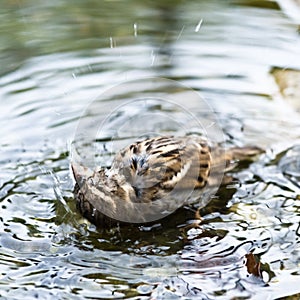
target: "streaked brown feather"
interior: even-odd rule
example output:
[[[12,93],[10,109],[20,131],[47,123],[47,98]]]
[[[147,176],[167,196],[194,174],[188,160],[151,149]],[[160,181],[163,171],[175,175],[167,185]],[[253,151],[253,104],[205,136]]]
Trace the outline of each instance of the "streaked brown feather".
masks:
[[[213,185],[216,178],[223,175],[224,170],[228,170],[233,167],[233,162],[240,159],[245,159],[262,151],[257,147],[233,148],[225,152],[222,148],[215,147],[211,148],[206,140],[199,137],[175,137],[161,136],[137,142],[130,145],[119,151],[116,155],[109,171],[102,170],[88,174],[83,167],[73,163],[72,167],[75,178],[82,188],[75,187],[75,197],[77,201],[77,205],[82,214],[92,222],[100,226],[113,224],[119,213],[126,213],[133,218],[140,212],[132,210],[132,203],[149,203],[162,198],[167,193],[175,187],[180,190],[191,189],[202,189],[207,185]]]

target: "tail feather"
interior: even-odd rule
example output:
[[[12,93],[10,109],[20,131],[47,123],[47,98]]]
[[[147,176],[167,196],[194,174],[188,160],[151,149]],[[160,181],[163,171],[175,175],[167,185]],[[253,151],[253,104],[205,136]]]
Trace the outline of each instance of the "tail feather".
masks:
[[[235,168],[240,162],[244,162],[251,161],[255,159],[257,155],[261,154],[265,151],[259,147],[253,146],[246,146],[242,147],[233,147],[225,150],[219,147],[212,149],[213,162],[212,165],[212,172],[217,174],[229,171]]]
[[[225,161],[226,167],[225,171],[229,171],[233,169],[242,162],[250,162],[255,159],[258,155],[264,153],[263,149],[256,146],[246,146],[242,147],[233,147],[227,150],[225,156]]]
[[[242,147],[234,147],[229,149],[227,153],[229,159],[232,160],[244,161],[251,160],[257,156],[258,155],[264,153],[264,151],[263,149],[256,146],[246,146]]]

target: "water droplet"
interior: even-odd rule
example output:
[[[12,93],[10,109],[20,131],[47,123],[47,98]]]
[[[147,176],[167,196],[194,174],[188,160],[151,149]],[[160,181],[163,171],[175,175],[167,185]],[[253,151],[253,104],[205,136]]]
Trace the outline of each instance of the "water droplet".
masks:
[[[134,35],[136,38],[137,34],[137,23],[134,23],[133,25],[134,31]]]
[[[92,215],[92,217],[94,217],[96,213],[96,208],[93,208]]]
[[[201,19],[197,25],[195,29],[195,32],[198,32],[200,29],[202,25],[203,21],[203,19]]]
[[[151,52],[151,66],[153,66],[155,61],[155,57],[156,59],[153,49]]]
[[[114,48],[114,41],[112,37],[110,37],[110,48]]]
[[[185,28],[185,26],[183,26],[178,35],[176,39],[177,40],[179,40]]]

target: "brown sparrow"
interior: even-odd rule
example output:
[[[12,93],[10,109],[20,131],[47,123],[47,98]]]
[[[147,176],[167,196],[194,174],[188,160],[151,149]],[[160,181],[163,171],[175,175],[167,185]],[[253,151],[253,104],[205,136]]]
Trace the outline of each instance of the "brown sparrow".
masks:
[[[72,168],[76,183],[74,193],[78,208],[84,217],[100,227],[109,227],[120,221],[127,223],[140,223],[152,221],[166,216],[181,206],[197,201],[200,207],[206,206],[211,197],[203,195],[205,190],[216,190],[221,182],[224,172],[233,167],[235,161],[249,158],[262,152],[258,147],[250,147],[232,148],[226,151],[219,147],[210,146],[207,140],[197,136],[176,137],[160,136],[133,143],[119,151],[114,158],[110,169],[101,168],[93,171],[73,161]]]

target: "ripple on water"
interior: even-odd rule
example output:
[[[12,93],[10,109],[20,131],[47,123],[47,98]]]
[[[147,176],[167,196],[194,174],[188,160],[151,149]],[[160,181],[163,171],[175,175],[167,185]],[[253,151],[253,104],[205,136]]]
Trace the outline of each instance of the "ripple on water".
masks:
[[[225,1],[187,2],[173,1],[170,7],[139,2],[134,5],[118,3],[120,9],[112,8],[112,2],[80,4],[78,8],[62,1],[59,6],[27,1],[26,8],[22,2],[10,1],[3,5],[1,28],[1,48],[10,58],[4,62],[0,83],[1,114],[0,157],[1,170],[0,179],[0,296],[6,299],[85,299],[94,298],[169,299],[192,299],[277,298],[299,293],[300,198],[299,187],[299,114],[282,102],[276,85],[269,73],[274,67],[299,69],[299,42],[296,25],[284,16],[274,1]],[[91,100],[101,98],[102,93],[110,87],[124,80],[156,75],[179,81],[201,93],[214,109],[228,145],[257,144],[267,150],[256,162],[232,171],[232,175],[237,178],[231,185],[223,188],[208,206],[201,210],[203,221],[199,229],[182,230],[194,220],[193,208],[180,210],[168,218],[153,225],[115,229],[108,232],[96,228],[84,220],[77,212],[72,196],[73,180],[69,169],[68,146],[73,137],[78,120]],[[142,128],[137,126],[135,114],[144,110],[140,107],[131,107],[126,116],[133,117],[127,127],[128,133],[133,128],[137,136],[150,120],[139,119]],[[153,95],[152,90],[136,84],[116,95],[130,101],[137,90]],[[257,261],[256,272],[261,271],[262,276],[256,276],[248,270],[247,261],[251,254]],[[104,140],[97,141],[112,149],[111,133]],[[161,121],[157,126],[166,133],[172,126]],[[120,147],[134,137],[124,134]],[[110,164],[108,157],[99,157],[104,166]],[[118,127],[126,118],[115,119],[113,124]],[[110,106],[117,99],[108,99],[106,108]],[[68,11],[68,15],[59,13],[59,8]],[[96,112],[90,111],[86,117],[93,117]],[[183,100],[187,94],[177,91]],[[166,108],[155,106],[152,111]],[[166,88],[163,93],[175,92]]]

